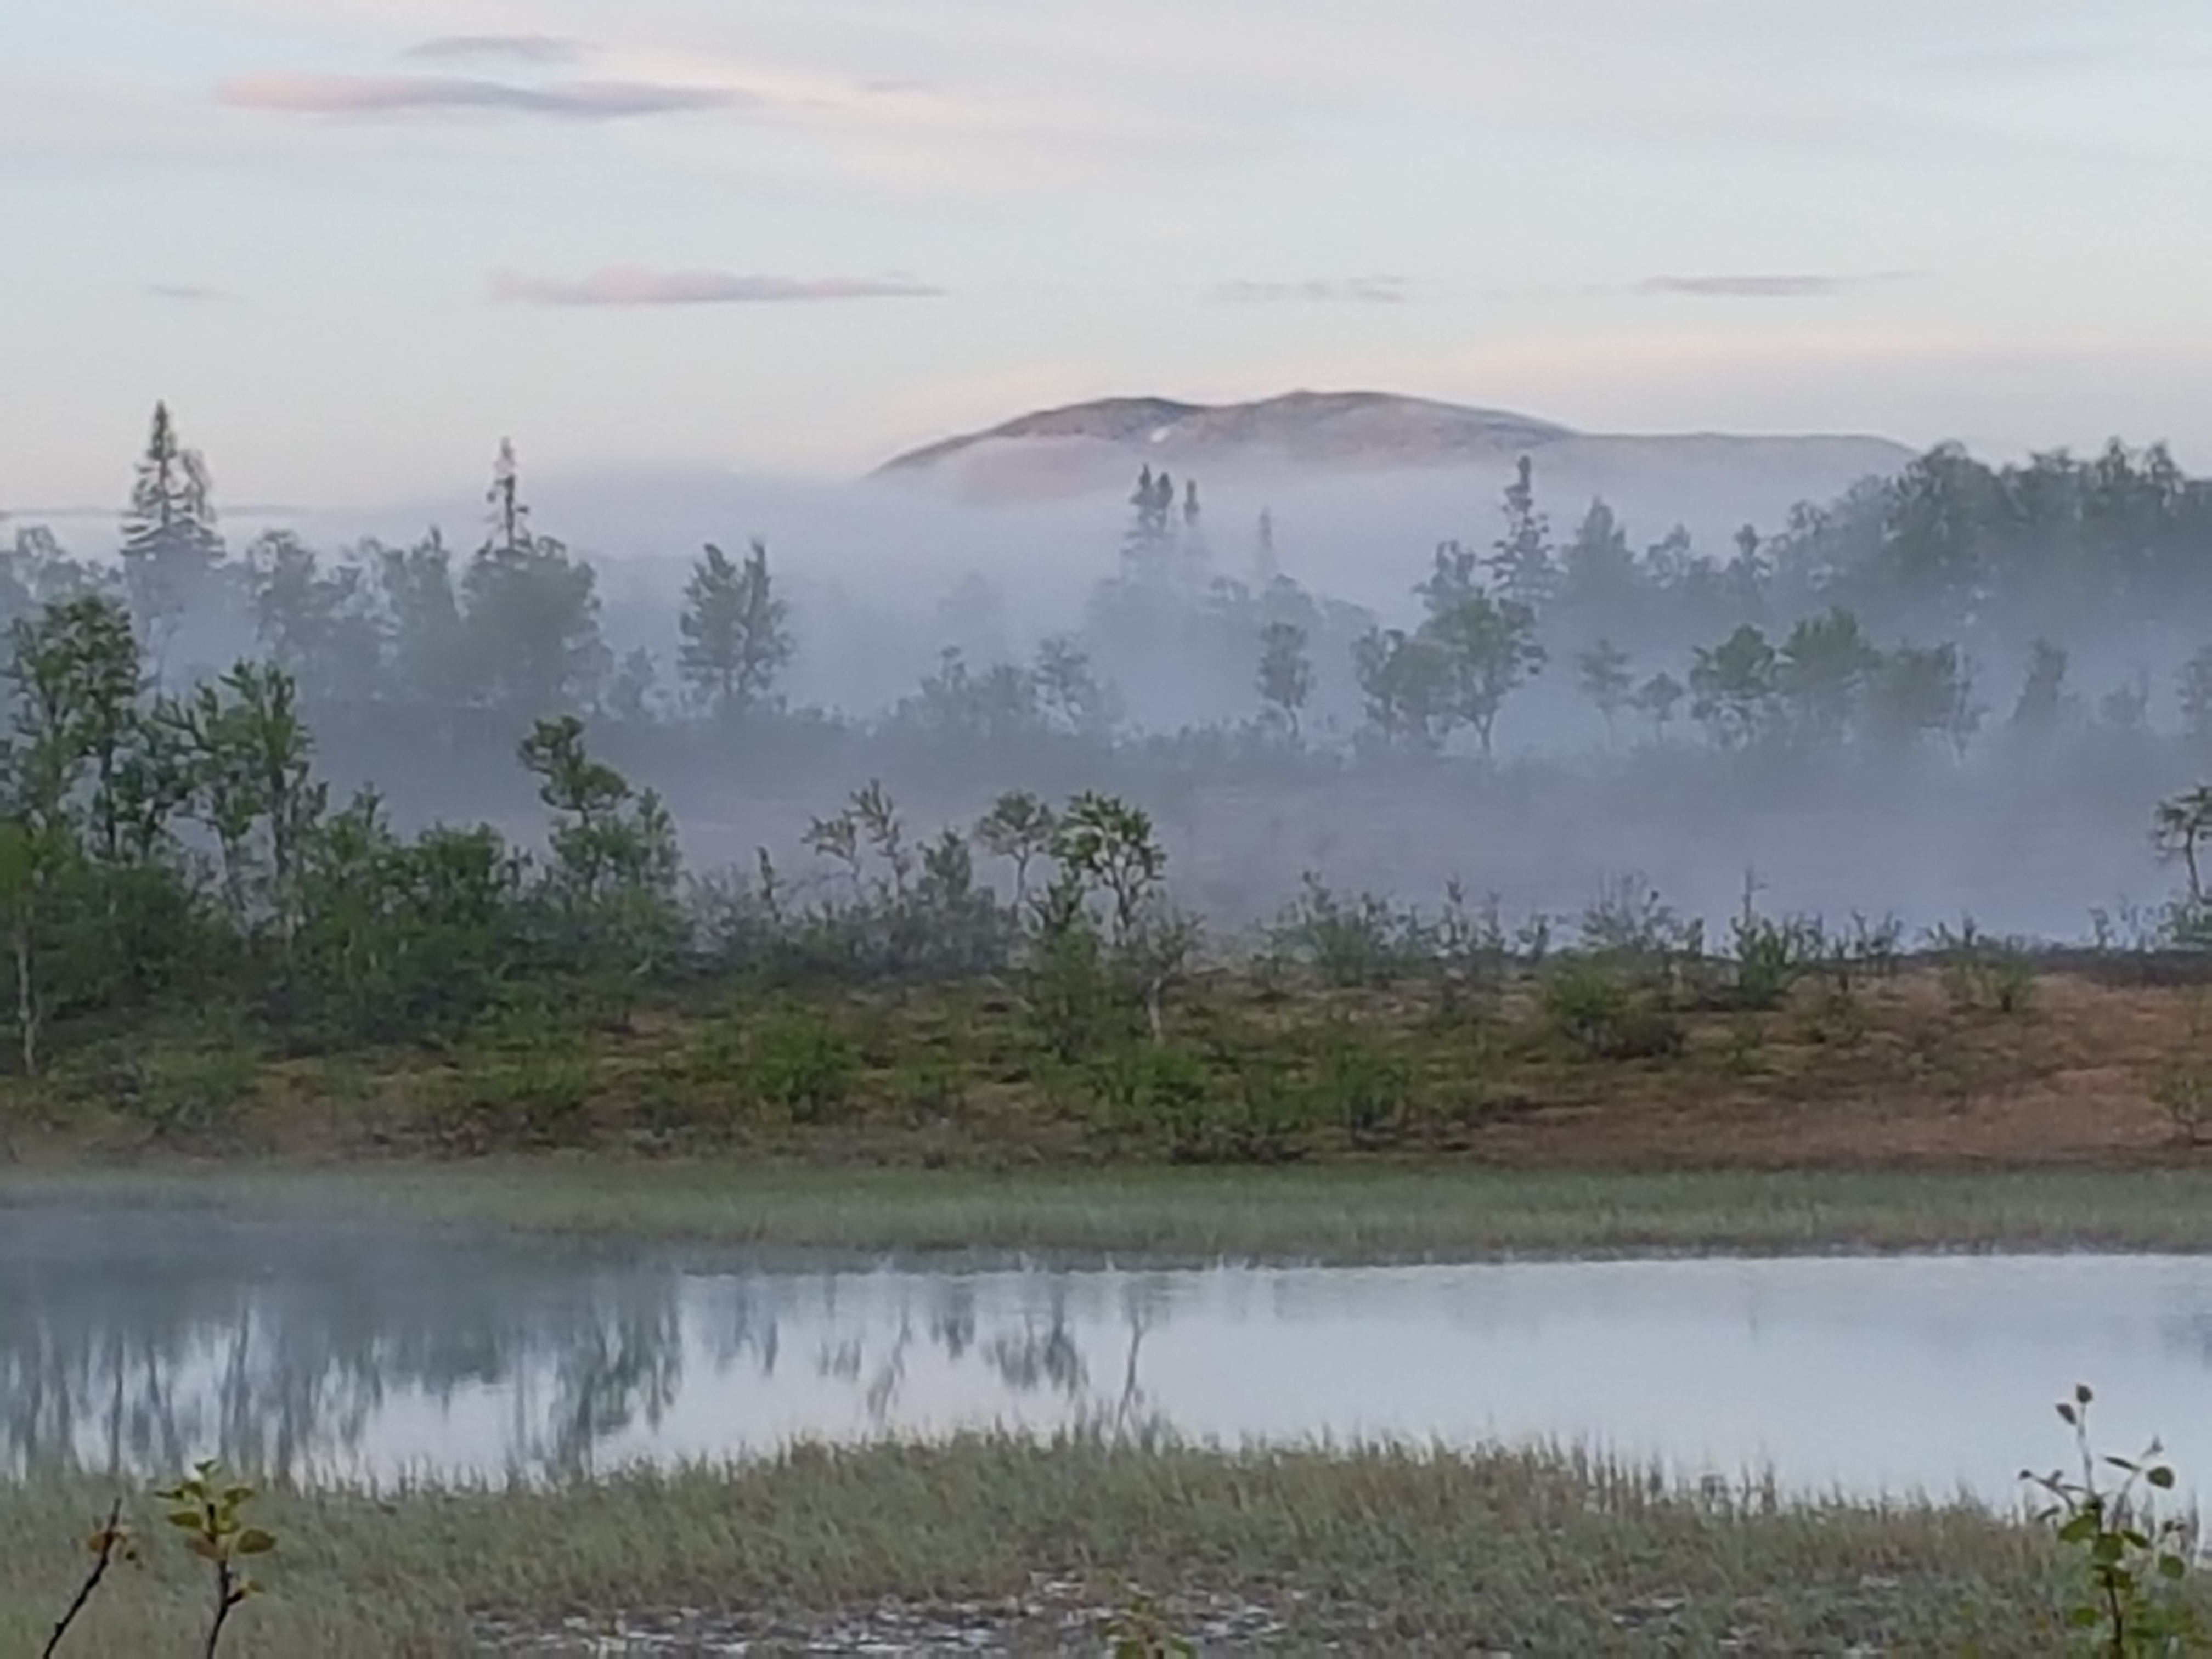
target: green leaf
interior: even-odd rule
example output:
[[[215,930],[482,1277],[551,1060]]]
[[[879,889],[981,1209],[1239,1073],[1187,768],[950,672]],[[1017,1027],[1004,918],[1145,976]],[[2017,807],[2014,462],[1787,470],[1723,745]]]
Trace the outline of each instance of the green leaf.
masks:
[[[2078,1544],[2095,1537],[2098,1533],[2097,1518],[2093,1513],[2084,1512],[2077,1515],[2060,1528],[2057,1535],[2061,1542],[2068,1544]]]
[[[2187,1571],[2187,1564],[2181,1557],[2169,1554],[2159,1558],[2158,1570],[2161,1577],[2168,1580],[2178,1580],[2184,1577]]]
[[[2148,1470],[2145,1478],[2152,1486],[2163,1490],[2170,1490],[2175,1486],[2176,1477],[2172,1468],[2163,1466],[2155,1466]]]
[[[2066,1621],[2069,1626],[2077,1629],[2086,1629],[2097,1626],[2101,1617],[2099,1608],[2085,1605],[2074,1607],[2068,1613]]]
[[[276,1540],[271,1534],[259,1528],[249,1528],[243,1531],[237,1539],[235,1547],[237,1553],[243,1556],[269,1553],[276,1547]]]

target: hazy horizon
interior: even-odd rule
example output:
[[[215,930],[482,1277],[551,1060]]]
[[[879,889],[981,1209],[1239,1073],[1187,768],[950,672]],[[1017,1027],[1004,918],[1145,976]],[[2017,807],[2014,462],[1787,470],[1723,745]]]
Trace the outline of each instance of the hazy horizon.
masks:
[[[1369,387],[1517,410],[1595,432],[1874,433],[1917,448],[1953,438],[1990,455],[2165,438],[2185,465],[2212,466],[2212,417],[2197,395],[2212,347],[2197,306],[2212,239],[2183,234],[2212,145],[2194,76],[2212,52],[2212,18],[2141,0],[2084,15],[2054,0],[1929,8],[1884,0],[1753,8],[1728,0],[1579,0],[1541,9],[1418,0],[1285,12],[1144,0],[1107,18],[1069,4],[763,3],[743,13],[693,0],[21,0],[0,16],[0,161],[13,233],[0,256],[13,325],[0,340],[0,502],[55,507],[113,501],[152,400],[171,400],[231,500],[358,510],[465,489],[502,434],[544,475],[727,467],[788,479],[848,478],[906,447],[1046,406],[1116,393],[1233,402],[1302,387]]]

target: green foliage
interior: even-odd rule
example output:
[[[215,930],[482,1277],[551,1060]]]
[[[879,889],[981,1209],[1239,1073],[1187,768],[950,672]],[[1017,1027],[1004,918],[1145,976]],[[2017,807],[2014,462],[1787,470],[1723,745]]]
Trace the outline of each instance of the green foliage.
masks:
[[[2087,1583],[2086,1592],[2062,1610],[2065,1630],[2110,1659],[2212,1651],[2212,1634],[2184,1591],[2197,1553],[2194,1522],[2178,1516],[2158,1514],[2154,1494],[2173,1491],[2177,1480],[2155,1440],[2137,1460],[2095,1454],[2087,1431],[2093,1391],[2083,1384],[2056,1410],[2074,1433],[2080,1473],[2021,1474],[2043,1500],[2035,1518],[2051,1528]],[[2116,1486],[2106,1469],[2121,1476]]]
[[[1064,1064],[1078,1062],[1129,1024],[1109,973],[1103,942],[1086,917],[1047,914],[1029,948],[1022,979],[1027,1006],[1042,1038],[1053,1055]]]
[[[1785,1000],[1796,984],[1829,957],[1825,932],[1818,921],[1802,917],[1771,918],[1759,913],[1755,903],[1759,885],[1755,875],[1747,872],[1741,907],[1732,922],[1734,969],[1734,1000],[1738,1006],[1751,1011],[1771,1010]]]
[[[538,721],[520,749],[522,764],[540,780],[540,799],[556,816],[548,838],[550,860],[535,892],[545,947],[556,964],[616,986],[641,982],[684,948],[685,924],[678,902],[681,868],[675,826],[655,792],[635,793],[620,774],[588,756],[580,720],[566,715]]]
[[[1095,1059],[1087,1069],[1092,1094],[1108,1131],[1132,1140],[1163,1140],[1174,1155],[1188,1157],[1206,1143],[1212,1106],[1213,1082],[1201,1056],[1173,1044],[1124,1043]]]
[[[1644,984],[1663,991],[1697,969],[1705,956],[1703,921],[1682,918],[1638,872],[1628,872],[1604,883],[1580,919],[1579,933],[1582,950]]]
[[[1954,1006],[1962,1011],[1986,1008],[2008,1016],[2027,1013],[2033,1005],[2035,985],[2033,962],[2026,947],[2017,940],[1994,939],[1982,933],[1972,916],[1965,916],[1958,925],[1939,924],[1928,935],[1929,945],[1938,959],[1946,988]]]
[[[1687,1038],[1680,1022],[1656,990],[1633,985],[1620,969],[1586,957],[1569,957],[1553,964],[1539,982],[1539,1004],[1548,1026],[1584,1059],[1619,1061],[1669,1058],[1680,1053]]]
[[[1321,1036],[1314,1068],[1314,1088],[1321,1109],[1335,1115],[1349,1143],[1355,1147],[1374,1147],[1394,1143],[1407,1131],[1417,1107],[1415,1079],[1410,1065],[1375,1036],[1352,1025],[1339,1023],[1326,1028]]]
[[[1387,987],[1432,962],[1437,954],[1435,933],[1416,910],[1397,907],[1385,897],[1368,891],[1341,899],[1313,872],[1304,876],[1300,896],[1284,910],[1267,934],[1267,950],[1274,958],[1309,968],[1327,984],[1336,987]]]
[[[1954,643],[1933,647],[1898,646],[1882,659],[1868,691],[1868,723],[1875,740],[1906,748],[1931,735],[1942,738],[1963,757],[1988,712],[1976,699],[1975,668]]]
[[[246,1521],[243,1510],[255,1494],[252,1486],[222,1482],[216,1462],[203,1460],[184,1480],[154,1495],[172,1506],[167,1518],[192,1554],[210,1565],[212,1578],[213,1611],[202,1651],[205,1659],[215,1659],[227,1621],[238,1607],[262,1589],[246,1565],[276,1548],[278,1540],[270,1531]]]
[[[764,1014],[751,1027],[746,1036],[746,1087],[752,1098],[777,1111],[797,1125],[818,1125],[836,1121],[850,1104],[861,1062],[852,1039],[829,1018],[811,1011],[777,1010]]]
[[[1105,1629],[1109,1659],[1195,1659],[1199,1650],[1194,1643],[1178,1632],[1151,1597],[1137,1593],[1130,1595],[1124,1607],[1108,1621]]]
[[[1384,752],[1425,756],[1438,751],[1449,728],[1449,704],[1451,664],[1444,647],[1427,634],[1372,628],[1354,641],[1352,650],[1354,673],[1364,702],[1368,728],[1373,744]]]
[[[1714,744],[1726,750],[1746,748],[1768,731],[1777,705],[1778,659],[1775,650],[1759,629],[1746,623],[1717,647],[1698,648],[1687,678],[1692,718],[1706,728]]]
[[[153,1138],[166,1142],[198,1146],[229,1137],[257,1091],[259,1079],[259,1057],[249,1046],[237,1041],[182,1048],[155,1048],[129,1064],[124,1074],[121,1103],[146,1124]]]
[[[1492,754],[1495,725],[1505,701],[1522,684],[1540,672],[1547,656],[1537,638],[1535,612],[1529,605],[1510,597],[1498,599],[1476,592],[1431,615],[1422,632],[1442,654],[1441,711],[1447,730],[1463,726],[1474,731],[1480,752],[1486,757]]]
[[[1774,665],[1774,690],[1803,740],[1832,745],[1842,741],[1856,717],[1869,679],[1881,669],[1882,659],[1865,637],[1856,614],[1838,605],[1821,616],[1799,620],[1779,648]]]
[[[678,674],[690,689],[695,701],[719,718],[728,719],[759,707],[771,696],[776,679],[790,661],[795,644],[788,626],[788,605],[775,594],[765,542],[756,538],[743,564],[733,563],[718,545],[707,544],[686,585],[678,626],[681,641],[677,659]]]
[[[592,1138],[592,1108],[599,1076],[592,1060],[564,1040],[511,1044],[505,1053],[466,1052],[459,1069],[434,1075],[422,1114],[422,1125],[451,1151],[477,1155],[512,1146],[552,1148],[580,1146]]]
[[[2178,1138],[2190,1146],[2200,1146],[2212,1139],[2212,1077],[2198,1066],[2178,1065],[2164,1068],[2150,1085],[2151,1099],[2167,1115]]]

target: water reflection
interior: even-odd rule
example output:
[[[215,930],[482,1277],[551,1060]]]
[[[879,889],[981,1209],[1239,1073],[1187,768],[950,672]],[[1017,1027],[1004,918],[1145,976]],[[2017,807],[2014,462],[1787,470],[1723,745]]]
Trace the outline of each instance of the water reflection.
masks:
[[[1768,1462],[1799,1486],[1972,1488],[2004,1499],[2018,1467],[2061,1453],[2048,1403],[2078,1378],[2099,1382],[2116,1437],[2162,1433],[2185,1470],[2212,1473],[2212,1268],[2197,1260],[2102,1258],[1559,1264],[1388,1270],[937,1273],[683,1270],[648,1257],[416,1239],[392,1231],[216,1221],[186,1214],[0,1208],[0,1466],[17,1474],[58,1462],[164,1472],[203,1455],[288,1475],[604,1470],[642,1457],[720,1456],[793,1438],[1164,1420],[1201,1437],[1559,1437],[1729,1473]]]

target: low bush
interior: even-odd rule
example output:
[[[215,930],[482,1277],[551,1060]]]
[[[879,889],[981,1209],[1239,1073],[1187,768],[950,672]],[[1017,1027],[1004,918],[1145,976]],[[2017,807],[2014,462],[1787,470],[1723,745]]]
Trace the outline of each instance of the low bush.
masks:
[[[850,1104],[860,1063],[855,1046],[843,1030],[822,1014],[801,1011],[777,1011],[763,1017],[750,1030],[745,1044],[745,1086],[753,1101],[785,1115],[793,1124],[818,1125],[839,1118]]]
[[[1681,1053],[1687,1037],[1682,1024],[1656,990],[1631,984],[1619,971],[1589,957],[1563,958],[1549,969],[1540,983],[1540,1006],[1548,1026],[1584,1060],[1625,1060],[1667,1058]]]

